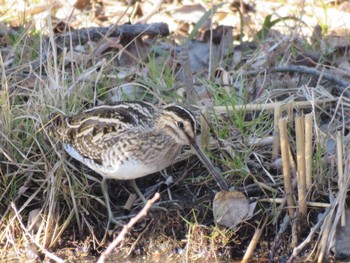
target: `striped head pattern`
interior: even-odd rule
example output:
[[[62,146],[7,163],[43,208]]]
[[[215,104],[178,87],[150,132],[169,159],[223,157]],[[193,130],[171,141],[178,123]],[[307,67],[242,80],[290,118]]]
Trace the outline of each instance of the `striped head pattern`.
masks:
[[[180,106],[176,105],[170,105],[172,106],[167,106],[161,110],[159,115],[155,122],[156,126],[172,137],[178,144],[183,145],[191,145],[195,142],[196,130],[196,121],[192,113],[186,109]]]

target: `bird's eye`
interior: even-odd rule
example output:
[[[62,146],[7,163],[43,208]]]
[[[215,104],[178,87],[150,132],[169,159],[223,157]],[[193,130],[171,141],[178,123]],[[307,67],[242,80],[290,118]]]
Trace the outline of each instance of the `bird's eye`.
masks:
[[[184,127],[184,126],[183,122],[179,121],[175,124],[181,129],[185,128]]]

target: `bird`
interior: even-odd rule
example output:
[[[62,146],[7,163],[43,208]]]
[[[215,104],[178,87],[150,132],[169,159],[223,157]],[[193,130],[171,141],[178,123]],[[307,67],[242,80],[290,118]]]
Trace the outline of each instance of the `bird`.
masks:
[[[117,223],[111,209],[106,179],[131,180],[133,187],[138,195],[145,201],[144,197],[136,185],[135,179],[149,175],[164,169],[173,163],[183,146],[190,146],[217,182],[221,189],[228,190],[228,186],[226,182],[216,170],[211,162],[196,142],[197,124],[194,115],[187,109],[179,105],[171,104],[158,107],[150,103],[141,101],[121,101],[112,105],[97,106],[71,116],[56,112],[51,113],[49,117],[48,134],[62,144],[65,151],[72,157],[85,165],[102,176],[101,186],[105,200],[108,213],[108,227],[110,222]]]

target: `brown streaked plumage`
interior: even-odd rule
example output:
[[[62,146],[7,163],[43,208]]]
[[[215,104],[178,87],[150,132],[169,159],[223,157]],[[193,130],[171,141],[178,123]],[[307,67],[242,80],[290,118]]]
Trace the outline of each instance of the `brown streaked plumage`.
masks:
[[[222,178],[215,170],[211,163],[196,143],[196,121],[191,112],[181,106],[173,105],[157,108],[152,104],[144,102],[120,102],[112,106],[99,106],[73,116],[66,116],[56,113],[52,114],[49,127],[49,134],[60,141],[69,155],[91,168],[103,177],[102,186],[109,215],[109,220],[113,220],[105,179],[131,180],[157,172],[171,165],[180,151],[182,146],[190,144],[198,156],[212,174],[222,189],[227,190],[228,186]],[[140,194],[139,190],[135,190]]]

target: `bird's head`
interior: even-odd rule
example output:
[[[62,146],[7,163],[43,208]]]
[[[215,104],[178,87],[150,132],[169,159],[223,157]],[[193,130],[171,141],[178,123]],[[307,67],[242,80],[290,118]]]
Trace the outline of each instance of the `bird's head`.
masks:
[[[53,112],[48,116],[49,120],[49,121],[46,127],[48,134],[51,138],[58,140],[62,140],[65,136],[65,125],[66,127],[65,116],[62,114],[57,112]]]
[[[171,105],[163,108],[156,121],[156,125],[164,132],[168,135],[172,137],[178,144],[183,145],[192,145],[195,140],[196,134],[196,121],[192,113],[188,110],[180,106],[176,105]]]
[[[161,112],[159,116],[156,121],[156,125],[164,132],[168,135],[172,137],[178,144],[183,145],[190,145],[192,149],[208,170],[212,174],[214,178],[217,182],[222,190],[228,191],[229,188],[226,182],[216,170],[209,159],[201,149],[196,141],[196,121],[192,113],[186,109],[180,106],[173,105],[171,106],[166,106]]]

